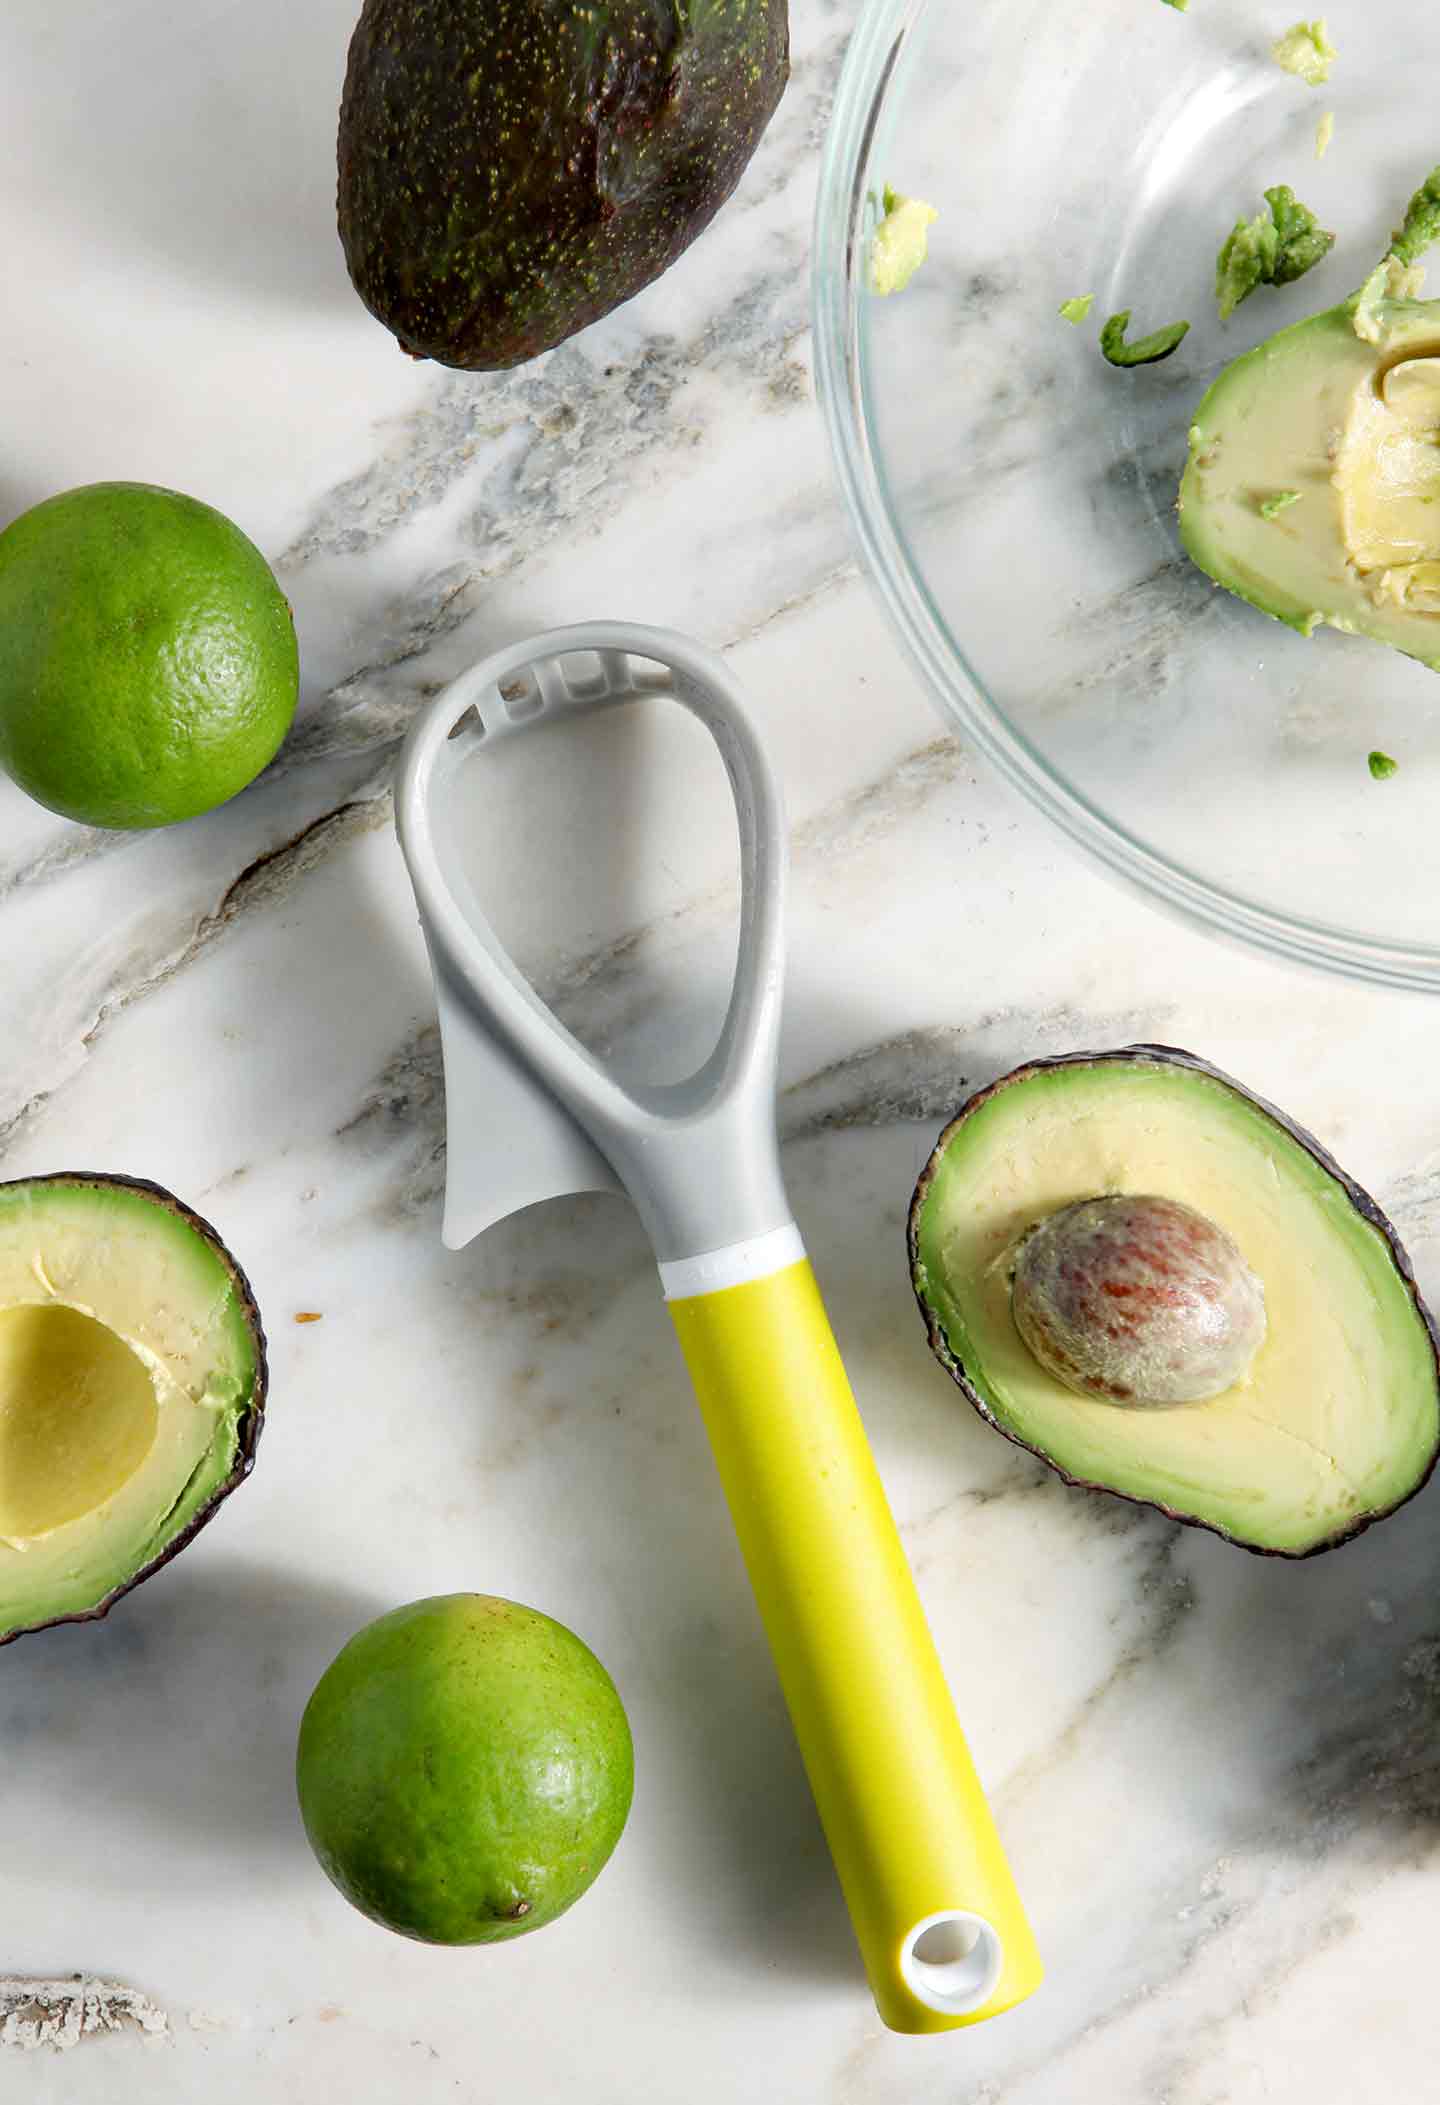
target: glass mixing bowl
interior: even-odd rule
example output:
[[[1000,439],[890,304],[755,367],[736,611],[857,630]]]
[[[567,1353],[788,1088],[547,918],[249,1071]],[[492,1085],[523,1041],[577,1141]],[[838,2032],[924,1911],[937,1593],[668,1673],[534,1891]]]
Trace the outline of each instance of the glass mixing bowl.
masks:
[[[1386,983],[1440,989],[1439,676],[1381,646],[1321,629],[1309,642],[1213,587],[1180,550],[1174,507],[1192,410],[1223,363],[1280,327],[1343,299],[1385,250],[1406,201],[1440,155],[1431,95],[1440,70],[1440,17],[1408,0],[1369,0],[1329,19],[1341,52],[1329,85],[1313,90],[1272,63],[1268,43],[1293,17],[1246,0],[1196,0],[1185,14],[1157,0],[868,0],[849,48],[824,156],[817,221],[814,294],[819,385],[841,481],[866,558],[903,640],[955,728],[1064,829],[1117,872],[1203,923],[1284,956]],[[1284,181],[1339,235],[1334,252],[1297,285],[1258,289],[1223,327],[1213,300],[1214,259],[1225,232]],[[903,293],[881,301],[866,292],[866,257],[884,185],[935,204],[929,260]],[[1168,362],[1120,372],[1099,356],[1099,321],[1131,307],[1133,336],[1188,316],[1191,334]],[[1090,321],[1074,328],[1056,313],[1062,299],[1094,292]],[[1378,747],[1401,763],[1393,779],[1372,780],[1366,756]],[[1335,142],[1317,161],[1317,123],[1334,110]]]

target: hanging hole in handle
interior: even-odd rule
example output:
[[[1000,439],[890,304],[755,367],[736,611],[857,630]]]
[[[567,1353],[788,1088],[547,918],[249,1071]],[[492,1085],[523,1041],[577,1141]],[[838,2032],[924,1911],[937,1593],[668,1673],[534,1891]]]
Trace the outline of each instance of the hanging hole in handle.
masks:
[[[924,2006],[944,2015],[961,2016],[981,2009],[994,1993],[999,1981],[1003,1958],[1002,1941],[990,1922],[967,1911],[947,1910],[928,1916],[912,1927],[902,1946],[899,1965],[906,1985]]]

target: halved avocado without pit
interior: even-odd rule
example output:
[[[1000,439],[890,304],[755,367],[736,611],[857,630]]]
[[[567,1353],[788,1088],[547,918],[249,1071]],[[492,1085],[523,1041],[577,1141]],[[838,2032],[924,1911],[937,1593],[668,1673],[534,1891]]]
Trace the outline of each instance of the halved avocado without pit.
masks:
[[[1440,239],[1440,173],[1437,167],[1414,193],[1385,258],[1356,293],[1338,306],[1289,326],[1224,367],[1193,416],[1179,500],[1180,534],[1187,553],[1214,581],[1309,638],[1321,624],[1384,643],[1440,671],[1440,301],[1421,299],[1419,258]],[[1298,241],[1314,245],[1314,230],[1302,230]]]
[[[96,1617],[184,1546],[252,1467],[266,1389],[265,1339],[246,1276],[209,1225],[160,1186],[121,1177],[64,1173],[0,1184],[0,1642],[54,1623]]]
[[[934,1352],[982,1418],[1079,1486],[1120,1494],[1256,1551],[1299,1558],[1339,1544],[1398,1508],[1427,1481],[1440,1448],[1440,1346],[1402,1245],[1386,1217],[1313,1138],[1272,1106],[1196,1056],[1170,1047],[1142,1046],[1030,1062],[972,1097],[942,1134],[916,1189],[908,1225],[912,1278]],[[1264,1293],[1263,1337],[1238,1380],[1200,1401],[1100,1397],[1058,1377],[1021,1338],[1011,1301],[1018,1265],[1042,1222],[1066,1231],[1123,1194],[1122,1226],[1151,1199],[1169,1202],[1168,1214],[1213,1224]],[[1190,1320],[1217,1321],[1212,1304],[1181,1276],[1169,1296]],[[1135,1287],[1119,1274],[1097,1284],[1123,1310]]]

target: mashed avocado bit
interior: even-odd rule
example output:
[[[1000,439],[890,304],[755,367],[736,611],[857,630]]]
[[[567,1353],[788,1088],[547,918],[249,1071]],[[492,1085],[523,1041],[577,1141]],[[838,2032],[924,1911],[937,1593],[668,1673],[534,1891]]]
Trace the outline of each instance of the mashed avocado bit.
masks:
[[[887,185],[883,194],[883,216],[876,227],[872,242],[870,265],[871,291],[883,298],[903,290],[928,256],[928,228],[939,217],[935,208],[922,200],[899,195]]]
[[[1355,332],[1365,343],[1378,344],[1382,336],[1381,307],[1387,303],[1419,301],[1424,291],[1425,271],[1418,259],[1440,239],[1440,168],[1436,168],[1412,196],[1400,228],[1393,231],[1390,251],[1369,275],[1356,298],[1353,323]]]
[[[1338,51],[1329,38],[1326,17],[1308,21],[1300,20],[1272,43],[1271,55],[1278,66],[1314,87],[1327,82]]]
[[[1238,220],[1221,248],[1216,265],[1216,298],[1222,322],[1262,283],[1278,285],[1296,281],[1319,263],[1334,245],[1335,235],[1319,227],[1314,214],[1296,199],[1288,185],[1277,185],[1264,192],[1267,208],[1250,221]]]

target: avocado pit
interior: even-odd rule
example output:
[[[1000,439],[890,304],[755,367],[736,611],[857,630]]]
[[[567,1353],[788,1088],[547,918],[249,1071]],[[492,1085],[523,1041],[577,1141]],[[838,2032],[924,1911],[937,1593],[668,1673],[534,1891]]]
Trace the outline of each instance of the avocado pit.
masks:
[[[1067,1388],[1091,1398],[1133,1407],[1158,1407],[1206,1402],[1243,1379],[1266,1336],[1264,1290],[1232,1238],[1218,1224],[1192,1207],[1162,1196],[1118,1193],[1077,1202],[1054,1211],[1027,1232],[1017,1252],[1011,1294],[1015,1326],[1034,1359]]]

